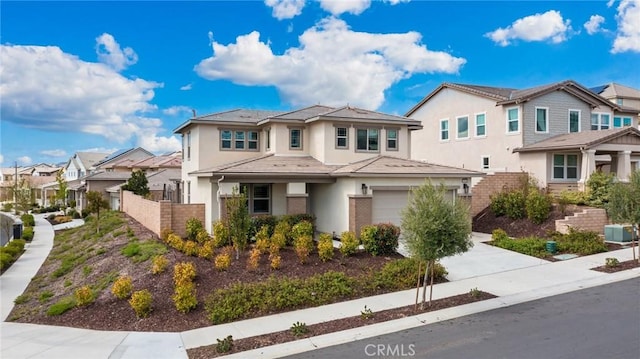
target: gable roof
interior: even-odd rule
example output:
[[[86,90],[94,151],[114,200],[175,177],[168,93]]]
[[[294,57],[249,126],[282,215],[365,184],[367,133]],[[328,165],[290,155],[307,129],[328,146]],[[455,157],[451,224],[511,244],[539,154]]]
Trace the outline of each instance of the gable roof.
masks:
[[[578,148],[588,149],[624,136],[632,136],[640,139],[640,130],[634,127],[627,126],[627,127],[593,131],[587,131],[563,134],[551,137],[547,139],[518,148],[514,148],[513,152],[536,152],[554,150],[559,150],[580,149]]]
[[[590,90],[599,95],[606,98],[621,98],[640,99],[640,90],[612,82],[612,83],[591,88]]]
[[[96,152],[76,152],[69,160],[65,166],[65,169],[69,167],[70,163],[74,163],[77,168],[83,167],[87,169],[91,168],[95,163],[105,158],[109,155],[108,153]]]
[[[421,161],[405,159],[396,157],[380,155],[372,158],[356,162],[342,167],[334,171],[331,175],[338,176],[374,176],[411,177],[421,177],[434,175],[441,177],[458,177],[463,176],[467,177],[484,175],[483,173],[465,169],[429,163]]]
[[[232,110],[224,111],[191,118],[180,125],[172,132],[177,133],[194,124],[206,124],[210,123],[229,124],[256,124],[261,120],[270,117],[278,115],[285,111],[260,110],[244,109],[234,109]]]
[[[611,107],[620,112],[629,112],[629,108],[623,107],[609,101],[605,98],[572,80],[566,80],[549,84],[523,89],[517,89],[474,85],[451,83],[443,83],[426,96],[406,113],[405,116],[410,116],[429,100],[443,89],[449,88],[474,95],[496,100],[496,105],[500,105],[517,104],[529,101],[535,98],[549,93],[555,91],[564,91],[595,107],[602,105]]]
[[[132,153],[136,151],[141,151],[149,156],[155,156],[150,152],[141,147],[135,147],[137,148],[122,149],[114,152],[105,158],[93,164],[95,168],[102,166],[107,163],[124,158],[127,155]]]

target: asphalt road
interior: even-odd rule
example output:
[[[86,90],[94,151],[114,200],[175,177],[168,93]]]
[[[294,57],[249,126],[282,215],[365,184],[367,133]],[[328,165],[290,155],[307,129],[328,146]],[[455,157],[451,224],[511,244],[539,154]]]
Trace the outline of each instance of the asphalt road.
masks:
[[[640,278],[634,279],[591,288],[442,322],[394,333],[300,354],[287,358],[377,358],[498,359],[502,358],[509,359],[640,359]]]

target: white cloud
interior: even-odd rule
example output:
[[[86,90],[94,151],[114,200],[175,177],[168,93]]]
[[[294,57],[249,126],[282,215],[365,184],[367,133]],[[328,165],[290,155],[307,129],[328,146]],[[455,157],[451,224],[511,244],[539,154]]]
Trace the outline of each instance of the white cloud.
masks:
[[[319,103],[338,106],[350,104],[371,109],[377,108],[384,102],[384,92],[395,83],[416,73],[457,73],[466,60],[453,56],[446,52],[429,50],[426,45],[420,43],[421,35],[416,32],[397,34],[376,34],[351,31],[343,20],[328,17],[299,36],[300,47],[289,48],[281,55],[274,54],[268,44],[260,41],[258,32],[236,37],[236,43],[225,45],[212,41],[214,55],[203,60],[194,68],[199,75],[210,80],[229,80],[237,84],[252,86],[276,86],[286,101],[294,105],[306,105]]]
[[[172,106],[172,107],[162,110],[163,114],[172,116],[184,114],[191,114],[192,112],[191,108],[186,106]]]
[[[384,2],[386,2],[392,5],[397,5],[397,4],[406,2],[410,2],[412,0],[384,0]]]
[[[356,15],[358,15],[370,7],[371,3],[371,0],[319,0],[321,8],[335,16],[339,15],[343,13],[350,13]]]
[[[264,0],[265,5],[272,8],[272,15],[279,20],[290,19],[298,15],[300,15],[305,5],[305,0]]]
[[[130,79],[123,76],[108,66],[98,63],[85,62],[72,55],[65,53],[58,47],[0,45],[2,83],[0,81],[0,115],[3,121],[9,121],[23,126],[48,131],[74,131],[102,136],[112,141],[122,144],[133,136],[140,136],[148,133],[155,134],[162,132],[162,123],[159,119],[144,117],[145,114],[157,109],[150,101],[154,98],[154,89],[162,86],[162,84],[138,78]]]
[[[622,0],[617,10],[618,10],[616,17],[618,25],[617,34],[611,52],[614,53],[619,53],[628,51],[633,52],[640,52],[640,0]]]
[[[0,156],[0,164],[4,162],[4,157],[1,153]]]
[[[600,31],[602,31],[601,26],[605,21],[605,18],[599,15],[592,15],[589,20],[584,25],[584,27],[589,35],[592,35]]]
[[[111,67],[116,71],[120,71],[138,62],[138,56],[132,48],[128,47],[121,49],[120,45],[115,40],[113,36],[107,33],[104,33],[96,39],[96,51],[99,61]]]
[[[191,83],[186,85],[185,85],[181,87],[180,86],[180,90],[185,91],[191,90],[192,89],[192,85]]]
[[[83,149],[76,151],[79,152],[89,152],[108,153],[113,153],[119,150],[118,148],[114,148],[96,147],[92,147],[94,148]]]
[[[609,0],[607,3],[607,7],[611,8],[610,7],[614,4],[616,0]]]
[[[33,163],[32,159],[28,156],[20,156],[22,157],[18,157],[17,160],[18,164],[22,166],[28,166],[32,164]]]
[[[570,24],[570,20],[564,20],[559,11],[551,10],[541,14],[537,14],[529,16],[516,20],[509,26],[505,28],[499,28],[491,32],[484,34],[500,46],[506,46],[510,44],[512,40],[521,40],[529,42],[534,41],[550,41],[554,43],[564,42],[572,31]]]
[[[65,151],[61,149],[56,149],[52,150],[44,150],[40,152],[43,155],[53,157],[66,157],[67,155],[66,151]]]

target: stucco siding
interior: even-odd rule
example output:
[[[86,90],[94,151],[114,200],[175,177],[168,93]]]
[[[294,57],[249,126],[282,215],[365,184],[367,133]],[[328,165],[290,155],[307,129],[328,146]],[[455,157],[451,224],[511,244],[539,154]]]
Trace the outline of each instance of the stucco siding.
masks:
[[[272,202],[271,209],[271,215],[283,215],[287,213],[287,206],[286,195],[287,197],[286,189],[287,183],[274,183],[271,187],[271,192],[272,190],[271,197]]]
[[[348,200],[348,195],[353,194],[358,194],[355,179],[347,178],[349,179],[338,179],[334,184],[311,184],[311,201],[311,211],[316,217],[317,231],[330,233],[334,232],[338,234],[349,229],[349,225],[348,221],[349,215],[348,211],[349,207]]]
[[[549,174],[550,166],[548,162],[549,154],[542,152],[537,152],[535,153],[521,153],[519,154],[522,165],[522,171],[529,173],[533,177],[537,179],[539,187],[546,187],[548,184],[550,176]]]

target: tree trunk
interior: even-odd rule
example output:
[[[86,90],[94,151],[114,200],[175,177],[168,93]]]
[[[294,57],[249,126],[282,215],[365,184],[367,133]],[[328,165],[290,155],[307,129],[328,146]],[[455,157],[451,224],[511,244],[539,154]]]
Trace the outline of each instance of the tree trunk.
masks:
[[[431,262],[427,262],[424,275],[423,284],[422,300],[420,308],[422,310],[424,309],[424,305],[426,301],[426,293],[428,281],[428,277],[429,263]]]
[[[100,221],[100,210],[98,209],[96,213],[96,222],[97,234],[100,234],[99,219]]]
[[[432,301],[433,288],[434,276],[435,261],[431,261],[431,270],[430,287],[429,306],[430,307],[431,307]]]
[[[419,262],[419,267],[417,273],[416,295],[415,299],[414,310],[415,312],[417,309],[418,300],[419,294],[420,283],[421,267],[422,261]]]

